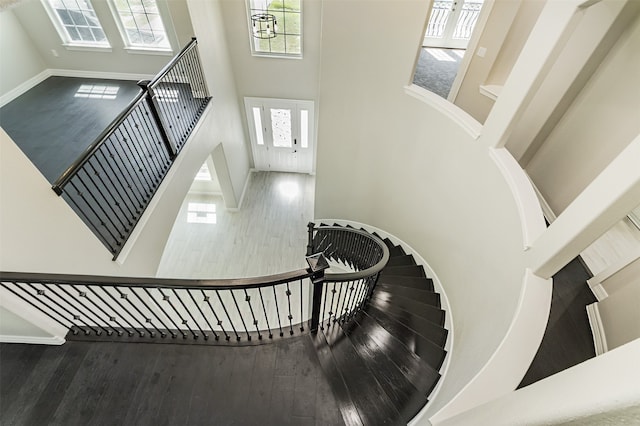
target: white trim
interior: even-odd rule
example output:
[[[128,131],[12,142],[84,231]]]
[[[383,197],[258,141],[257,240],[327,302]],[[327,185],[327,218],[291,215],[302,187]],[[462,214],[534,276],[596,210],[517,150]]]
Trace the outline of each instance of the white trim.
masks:
[[[598,302],[602,301],[608,297],[609,296],[607,292],[601,283],[594,283],[588,282],[591,280],[587,280],[587,283],[590,289]]]
[[[62,337],[58,336],[46,337],[22,336],[4,335],[0,335],[0,343],[10,343],[29,344],[52,345],[62,345],[67,341]]]
[[[546,228],[543,218],[542,210],[539,202],[530,180],[527,175],[507,149],[503,148],[489,148],[489,154],[502,174],[512,193],[520,218],[524,248],[525,250],[529,249],[537,238],[543,233]]]
[[[599,311],[598,303],[597,302],[586,306],[587,315],[592,333],[596,355],[597,356],[602,354],[608,351],[608,347],[605,333],[601,317]]]
[[[603,270],[586,281],[598,301],[601,301],[608,297],[608,293],[604,288],[602,284],[608,279],[640,258],[640,246],[628,253],[626,253],[624,257],[609,265]]]
[[[52,76],[87,78],[103,79],[122,80],[150,80],[154,78],[154,75],[146,74],[126,73],[79,70],[57,69],[49,69]]]
[[[466,52],[458,70],[456,77],[454,80],[448,96],[447,100],[454,103],[471,63],[472,58],[475,54],[481,37],[483,33],[492,9],[496,0],[485,0],[482,7],[473,31],[472,36],[466,48]]]
[[[256,169],[252,168],[251,168],[247,174],[243,188],[243,190],[238,203],[238,206],[234,208],[227,208],[227,211],[233,212],[237,212],[241,209],[247,190],[251,177],[254,172],[256,172]]]
[[[4,106],[48,78],[52,75],[50,69],[47,69],[25,81],[15,88],[9,91],[0,97],[0,107]]]
[[[474,139],[478,139],[482,130],[482,125],[469,114],[457,106],[445,99],[419,86],[413,84],[404,87],[405,93],[433,107],[448,117],[462,128]]]
[[[97,52],[102,53],[110,53],[113,51],[111,45],[103,45],[105,46],[97,45],[87,45],[77,44],[63,43],[62,45],[66,50],[73,51]]]
[[[486,363],[470,381],[441,409],[429,419],[432,423],[436,424],[460,413],[504,395],[514,390],[530,366],[538,350],[548,323],[552,292],[552,280],[542,278],[534,274],[528,267],[523,274],[522,288],[514,316],[507,332],[495,351]]]
[[[531,178],[527,173],[530,182],[535,192],[543,212],[544,216],[547,220],[550,223],[554,222],[557,217],[553,210]],[[526,169],[525,172],[526,174]]]
[[[142,233],[147,223],[152,216],[155,209],[163,197],[164,193],[170,185],[175,175],[180,173],[181,163],[188,157],[187,153],[192,147],[190,140],[198,134],[200,128],[206,120],[207,115],[213,112],[213,103],[210,101],[184,145],[181,154],[177,156],[175,161],[171,166],[168,172],[137,223],[115,261],[122,266],[135,245],[136,241]]]
[[[498,97],[502,91],[503,87],[502,85],[497,85],[493,84],[491,85],[480,85],[479,88],[479,92],[483,95],[495,101]]]
[[[374,226],[358,222],[338,219],[315,219],[314,223],[318,224],[322,222],[331,224],[336,223],[344,226],[350,225],[356,228],[363,228],[370,232],[374,232],[383,238],[389,238],[394,245],[399,245],[404,249],[405,253],[412,255],[417,264],[423,266],[427,277],[432,279],[435,291],[439,293],[441,298],[441,309],[446,311],[444,328],[448,330],[447,338],[445,345],[446,356],[440,371],[441,376],[436,386],[429,396],[429,402],[434,401],[439,393],[449,368],[454,346],[454,326],[451,307],[445,290],[436,273],[421,255],[408,244],[394,235],[387,232]],[[430,404],[428,402],[415,417],[409,422],[408,426],[416,426],[426,419],[422,418]]]

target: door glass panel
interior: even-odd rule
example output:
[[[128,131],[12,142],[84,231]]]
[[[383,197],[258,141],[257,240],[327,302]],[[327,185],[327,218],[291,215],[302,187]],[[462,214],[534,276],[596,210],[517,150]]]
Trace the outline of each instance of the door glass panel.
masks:
[[[308,110],[301,110],[300,124],[301,142],[301,147],[304,148],[308,148],[308,136],[309,132],[308,125]]]
[[[453,34],[453,39],[460,39],[469,40],[471,37],[473,29],[476,23],[483,4],[483,0],[466,0],[463,5]]]
[[[271,118],[273,141],[274,147],[285,147],[289,148],[292,147],[292,137],[291,114],[291,109],[270,109],[271,113]]]
[[[262,123],[261,119],[260,108],[258,107],[253,107],[252,109],[256,134],[257,141],[255,142],[259,145],[264,145],[264,140],[262,128]]]
[[[432,10],[426,32],[426,37],[439,38],[443,37],[445,27],[449,17],[453,4],[453,0],[449,1],[435,1]]]

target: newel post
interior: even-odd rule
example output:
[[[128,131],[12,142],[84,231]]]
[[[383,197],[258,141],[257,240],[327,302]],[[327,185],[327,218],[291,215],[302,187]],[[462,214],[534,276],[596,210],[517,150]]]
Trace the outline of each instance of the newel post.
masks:
[[[313,245],[313,236],[315,225],[313,222],[309,222],[307,226],[308,228],[308,240],[306,256],[310,256],[312,255],[314,250]]]
[[[325,269],[329,268],[329,265],[322,252],[306,257],[306,260],[309,266],[308,270],[312,273],[311,280],[313,287],[311,307],[311,321],[310,328],[311,332],[317,332],[320,320],[320,312],[322,293],[325,277]]]
[[[161,117],[157,103],[156,95],[154,91],[150,86],[150,80],[140,80],[137,84],[144,91],[147,93],[146,100],[153,119],[156,124],[170,158],[173,160],[177,157],[177,150],[174,143],[171,140]]]

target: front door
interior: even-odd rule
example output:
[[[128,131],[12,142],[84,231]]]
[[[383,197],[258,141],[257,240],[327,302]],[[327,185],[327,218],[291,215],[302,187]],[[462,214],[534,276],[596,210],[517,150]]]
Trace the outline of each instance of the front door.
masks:
[[[306,173],[311,173],[313,166],[313,128],[314,106],[312,101],[306,101],[258,98],[245,98],[245,105],[250,131],[255,169],[260,170]]]
[[[440,1],[436,0],[433,4],[423,43],[423,46],[447,48],[457,48],[462,49],[466,48],[481,10],[483,2],[483,0],[450,0]]]

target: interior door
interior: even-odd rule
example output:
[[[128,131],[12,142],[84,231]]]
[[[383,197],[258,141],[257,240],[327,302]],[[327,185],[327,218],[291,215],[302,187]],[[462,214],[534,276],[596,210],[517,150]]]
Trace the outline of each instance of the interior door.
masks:
[[[462,49],[466,48],[476,23],[484,0],[451,0],[437,1],[433,3],[423,43],[423,46],[447,48],[458,48]]]
[[[305,101],[259,98],[245,98],[245,105],[250,131],[254,165],[257,170],[311,173],[313,166],[313,115],[313,101]]]

